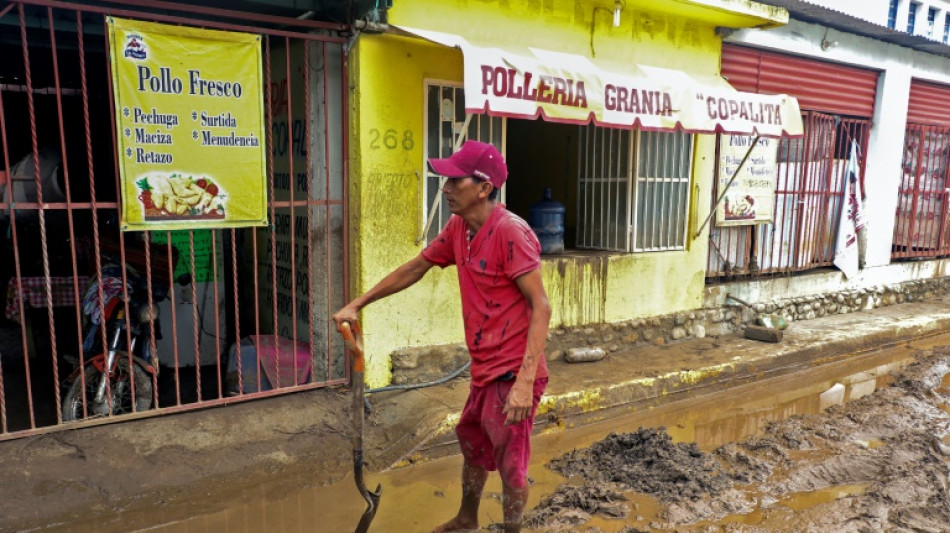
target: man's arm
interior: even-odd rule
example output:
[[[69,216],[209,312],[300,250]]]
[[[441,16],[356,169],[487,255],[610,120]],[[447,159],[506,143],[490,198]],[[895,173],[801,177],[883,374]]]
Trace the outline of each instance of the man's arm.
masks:
[[[332,316],[338,327],[344,322],[357,320],[359,311],[367,305],[375,301],[404,290],[419,281],[435,264],[427,260],[421,254],[399,267],[384,278],[368,291],[353,300]]]
[[[535,269],[515,279],[516,284],[526,299],[531,309],[531,317],[528,330],[526,352],[515,383],[512,387],[503,410],[507,415],[506,423],[511,425],[529,417],[533,403],[533,388],[538,363],[544,352],[551,315],[551,309],[543,285],[540,269]]]

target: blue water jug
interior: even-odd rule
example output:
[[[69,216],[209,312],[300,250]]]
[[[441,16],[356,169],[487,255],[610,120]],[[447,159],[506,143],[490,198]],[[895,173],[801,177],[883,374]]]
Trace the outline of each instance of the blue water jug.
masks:
[[[559,202],[553,200],[551,188],[545,188],[543,198],[540,202],[533,204],[530,210],[530,218],[529,223],[539,239],[543,254],[556,254],[564,252],[564,225],[565,207]]]

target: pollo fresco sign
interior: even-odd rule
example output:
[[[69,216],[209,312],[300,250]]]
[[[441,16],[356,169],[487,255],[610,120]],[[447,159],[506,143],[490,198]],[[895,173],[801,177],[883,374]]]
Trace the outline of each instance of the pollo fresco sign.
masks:
[[[204,227],[237,227],[267,225],[266,194],[266,151],[262,89],[262,55],[259,35],[217,31],[109,18],[112,75],[114,87],[121,190],[122,230],[165,230]]]
[[[766,223],[773,222],[774,216],[773,210],[777,168],[778,139],[760,138],[756,141],[755,135],[721,135],[718,170],[718,191],[725,191],[725,195],[717,207],[716,226],[731,226]],[[732,179],[738,169],[738,174]]]

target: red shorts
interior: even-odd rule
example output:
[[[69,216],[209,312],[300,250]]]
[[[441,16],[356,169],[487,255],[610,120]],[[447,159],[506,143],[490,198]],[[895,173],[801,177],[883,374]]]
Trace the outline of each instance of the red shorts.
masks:
[[[482,387],[471,385],[469,395],[456,429],[462,453],[467,462],[490,471],[498,470],[504,485],[515,488],[524,488],[530,455],[530,438],[537,406],[547,384],[548,378],[539,378],[534,381],[533,394],[533,405],[530,417],[516,424],[505,426],[506,414],[502,413],[509,392],[515,381],[494,381]]]

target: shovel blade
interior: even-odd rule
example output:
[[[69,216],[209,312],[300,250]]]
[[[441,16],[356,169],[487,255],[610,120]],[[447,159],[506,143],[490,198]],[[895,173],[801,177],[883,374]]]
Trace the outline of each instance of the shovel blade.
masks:
[[[378,508],[378,504],[381,496],[381,485],[378,485],[374,492],[367,491],[362,494],[367,503],[367,508],[364,512],[355,530],[355,533],[367,533],[371,523],[374,518]]]

